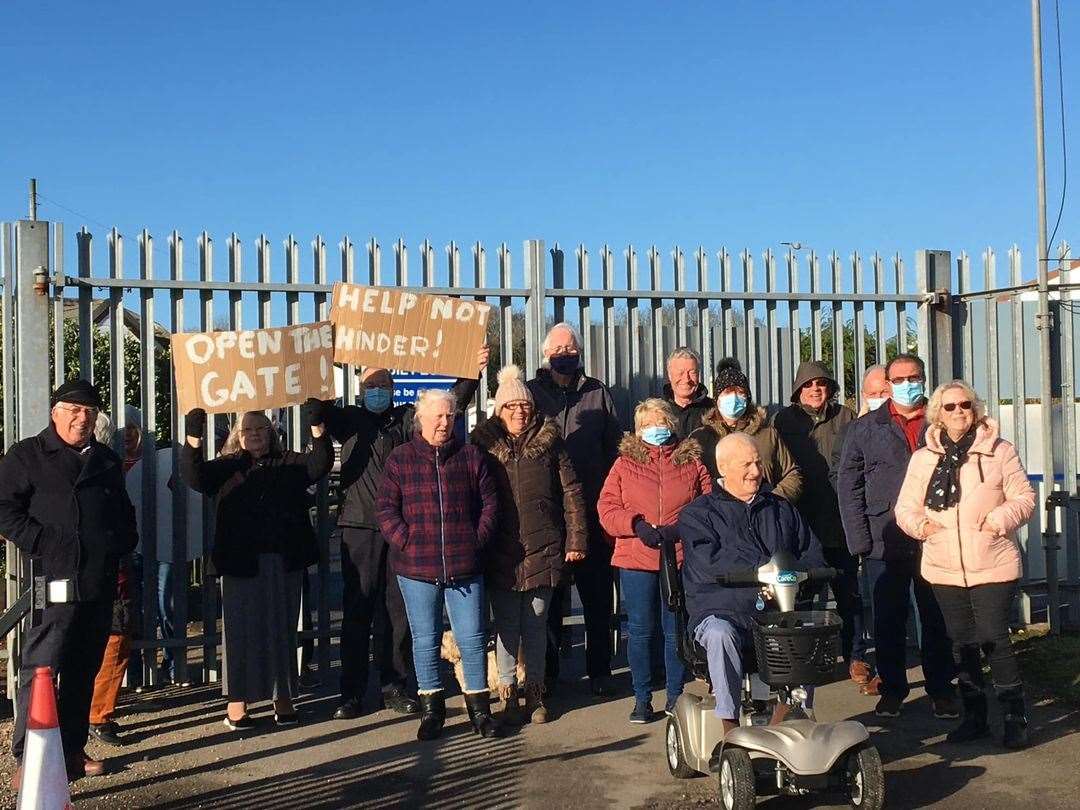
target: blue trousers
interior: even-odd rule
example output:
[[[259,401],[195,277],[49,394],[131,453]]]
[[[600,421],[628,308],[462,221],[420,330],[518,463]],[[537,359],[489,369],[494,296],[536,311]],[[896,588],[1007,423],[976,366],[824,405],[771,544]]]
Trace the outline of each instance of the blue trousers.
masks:
[[[413,579],[398,575],[397,578],[404,601],[412,638],[413,657],[419,693],[430,693],[442,689],[442,683],[439,665],[439,651],[444,628],[443,611],[445,607],[461,656],[466,692],[487,692],[485,640],[485,609],[483,578],[477,576],[447,584],[439,584]]]
[[[685,667],[677,655],[675,615],[661,602],[658,572],[623,569],[619,569],[621,596],[627,613],[628,625],[627,655],[631,673],[635,699],[639,702],[649,702],[651,694],[652,657],[651,651],[655,638],[663,633],[667,700],[671,702],[682,693],[685,680]]]
[[[743,673],[742,652],[748,640],[744,631],[729,621],[717,616],[707,616],[694,631],[695,640],[706,650],[709,673],[716,702],[715,714],[722,719],[739,721]]]

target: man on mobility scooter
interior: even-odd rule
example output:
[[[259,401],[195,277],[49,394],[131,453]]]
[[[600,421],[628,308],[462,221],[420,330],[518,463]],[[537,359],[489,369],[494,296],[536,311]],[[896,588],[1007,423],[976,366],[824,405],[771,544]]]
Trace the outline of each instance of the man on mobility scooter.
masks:
[[[838,649],[840,620],[836,614],[820,611],[794,612],[795,595],[802,582],[828,580],[835,572],[824,567],[820,544],[794,507],[762,486],[761,461],[753,441],[739,432],[725,437],[716,448],[720,486],[687,506],[680,515],[678,531],[684,554],[681,578],[675,564],[674,543],[665,543],[663,589],[668,607],[676,612],[680,636],[679,650],[690,670],[711,683],[713,696],[705,698],[684,692],[669,722],[666,741],[669,766],[674,776],[685,777],[708,770],[720,772],[720,800],[728,810],[752,808],[759,788],[792,794],[830,788],[846,790],[854,807],[880,808],[884,798],[881,764],[864,727],[857,722],[818,723],[813,719],[784,720],[793,706],[807,703],[814,685],[826,682],[833,670]],[[763,681],[778,691],[768,726],[754,726],[749,673],[759,669]]]

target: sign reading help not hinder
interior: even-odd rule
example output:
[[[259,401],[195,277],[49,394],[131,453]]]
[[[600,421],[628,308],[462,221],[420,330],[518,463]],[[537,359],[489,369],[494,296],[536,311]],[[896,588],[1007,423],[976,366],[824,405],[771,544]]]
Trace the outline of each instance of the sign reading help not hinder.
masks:
[[[486,329],[492,306],[486,303],[377,287],[337,283],[333,292],[333,303],[330,316],[335,326],[334,360],[338,363],[391,368],[463,378],[475,378],[479,375],[476,362],[477,353],[486,341]]]
[[[309,397],[326,399],[334,397],[333,355],[334,329],[330,321],[283,327],[241,331],[186,333],[173,334],[171,341],[178,405],[185,413],[199,406],[209,413],[226,413],[282,407],[301,403]]]

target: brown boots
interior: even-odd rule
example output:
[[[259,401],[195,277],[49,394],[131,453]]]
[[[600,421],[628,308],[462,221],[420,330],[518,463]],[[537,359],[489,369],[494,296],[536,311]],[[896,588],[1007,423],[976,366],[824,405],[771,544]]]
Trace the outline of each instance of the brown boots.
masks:
[[[520,706],[517,685],[499,685],[499,698],[501,702],[500,719],[504,724],[513,725],[519,725],[530,722],[536,724],[546,723],[549,719],[549,714],[544,702],[543,683],[525,683],[525,703],[523,713]]]
[[[536,724],[548,723],[549,717],[548,711],[544,703],[543,684],[534,682],[525,684],[525,713],[529,718],[530,722]]]
[[[516,684],[499,684],[499,698],[501,702],[500,719],[502,723],[510,725],[519,725],[523,722],[520,713],[518,694]]]

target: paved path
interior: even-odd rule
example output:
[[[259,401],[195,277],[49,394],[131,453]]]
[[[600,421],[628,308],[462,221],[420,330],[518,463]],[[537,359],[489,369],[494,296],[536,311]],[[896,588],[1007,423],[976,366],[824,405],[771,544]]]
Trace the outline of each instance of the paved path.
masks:
[[[588,699],[583,681],[562,685],[561,718],[547,726],[530,727],[503,741],[483,741],[470,732],[460,698],[452,700],[447,732],[437,743],[420,744],[414,739],[416,720],[379,711],[352,723],[329,720],[335,701],[329,691],[318,692],[302,701],[302,727],[277,731],[262,711],[262,724],[241,737],[221,725],[222,702],[213,688],[172,690],[141,697],[124,707],[120,718],[131,741],[126,748],[109,750],[92,744],[92,754],[111,754],[115,774],[77,783],[74,799],[79,808],[153,807],[168,810],[197,807],[269,810],[273,808],[501,807],[554,808],[688,808],[710,803],[716,792],[713,778],[678,781],[669,777],[663,755],[663,722],[634,727],[626,723],[632,700],[628,697],[597,704]],[[872,716],[873,699],[857,695],[847,682],[821,688],[817,707],[822,720],[853,716],[869,724],[887,767],[889,808],[999,808],[1042,810],[1080,806],[1080,714],[1043,705],[1035,709],[1035,745],[1027,751],[1007,754],[990,742],[963,748],[946,744],[942,738],[950,723],[933,720],[921,690],[915,689],[901,719],[881,726]],[[776,797],[760,802],[765,808],[834,808],[829,799]]]

